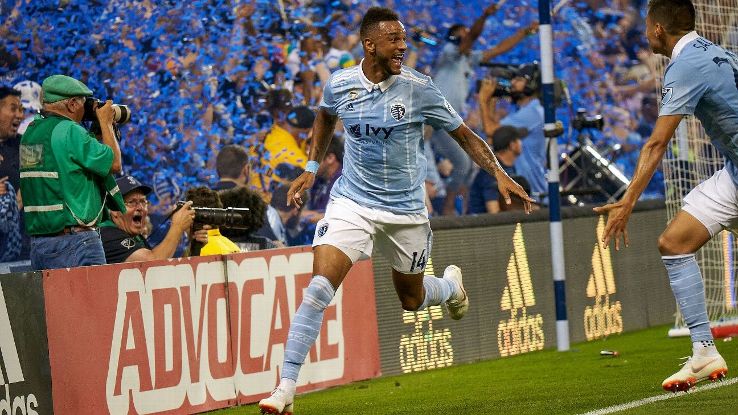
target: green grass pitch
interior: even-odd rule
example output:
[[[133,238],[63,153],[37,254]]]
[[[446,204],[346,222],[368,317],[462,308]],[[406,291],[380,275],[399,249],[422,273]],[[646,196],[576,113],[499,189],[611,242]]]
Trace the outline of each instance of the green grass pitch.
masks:
[[[668,327],[664,326],[585,343],[573,344],[568,353],[550,350],[424,372],[364,381],[298,396],[295,402],[295,415],[399,414],[579,414],[667,393],[661,389],[661,381],[679,369],[680,357],[691,354],[690,338],[671,339],[666,336]],[[617,413],[628,414],[643,414],[738,413],[738,383],[704,391],[681,393],[672,399],[651,403]],[[729,371],[726,381],[732,379],[731,370],[738,371],[738,339],[731,341],[716,340],[717,347],[728,363]],[[216,415],[260,414],[256,404],[212,412]],[[619,357],[599,356],[602,349],[619,351]],[[704,380],[698,387],[711,383]]]

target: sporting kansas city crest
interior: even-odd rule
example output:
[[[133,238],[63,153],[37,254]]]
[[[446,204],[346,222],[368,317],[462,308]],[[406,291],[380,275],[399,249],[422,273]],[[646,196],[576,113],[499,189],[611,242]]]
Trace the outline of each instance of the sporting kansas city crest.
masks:
[[[390,111],[391,115],[395,120],[400,121],[404,116],[406,112],[406,109],[404,105],[400,103],[396,103],[398,104],[394,104],[390,107]]]
[[[329,224],[325,223],[319,227],[317,233],[318,237],[320,237],[324,236],[328,229],[328,225]]]

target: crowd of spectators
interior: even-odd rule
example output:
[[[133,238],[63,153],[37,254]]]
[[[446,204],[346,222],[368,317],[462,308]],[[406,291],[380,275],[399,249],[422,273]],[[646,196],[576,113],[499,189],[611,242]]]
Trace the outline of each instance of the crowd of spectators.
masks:
[[[221,149],[227,146],[244,147],[248,163],[224,168],[233,172],[229,183],[249,187],[263,198],[266,223],[281,242],[303,243],[310,237],[283,234],[276,220],[293,225],[297,216],[302,219],[296,229],[306,234],[322,214],[320,206],[308,206],[301,212],[273,210],[272,196],[304,167],[309,146],[309,126],[325,82],[333,71],[359,63],[362,55],[357,28],[365,9],[377,3],[397,10],[408,30],[409,50],[404,63],[434,77],[448,34],[488,12],[472,50],[495,50],[503,38],[515,39],[515,46],[494,56],[493,61],[519,65],[539,60],[539,36],[532,36],[538,16],[536,1],[518,0],[490,9],[494,2],[429,0],[425,2],[327,0],[270,2],[261,0],[127,1],[8,0],[0,3],[0,85],[15,85],[26,95],[39,97],[38,83],[51,74],[65,74],[85,82],[97,97],[128,105],[134,111],[130,122],[120,126],[124,173],[148,181],[152,190],[148,195],[152,218],[163,216],[191,187],[214,186],[222,179],[217,165]],[[554,42],[556,75],[566,83],[568,92],[557,112],[568,132],[558,139],[563,151],[571,151],[580,138],[569,122],[576,108],[604,115],[605,127],[602,131],[586,131],[587,138],[630,177],[642,141],[649,135],[656,102],[654,57],[647,46],[643,32],[644,0],[561,0],[554,7]],[[429,192],[445,198],[444,184],[455,167],[430,149]],[[340,173],[342,150],[333,149],[322,168],[321,187],[310,199],[325,202],[328,187]],[[469,126],[483,132],[475,82],[470,82],[463,115]],[[486,78],[488,69],[471,65],[470,80]],[[663,185],[655,178],[649,190],[652,197],[663,193]],[[504,100],[496,107],[500,117],[515,110]],[[30,113],[39,108],[30,98],[23,103]],[[455,204],[459,214],[464,212],[464,204]]]

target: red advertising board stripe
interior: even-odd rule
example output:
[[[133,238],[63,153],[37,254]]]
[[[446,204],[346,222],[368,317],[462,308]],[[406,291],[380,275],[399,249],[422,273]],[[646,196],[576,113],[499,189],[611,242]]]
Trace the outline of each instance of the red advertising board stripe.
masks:
[[[54,412],[60,414],[195,413],[255,401],[276,387],[289,323],[311,278],[312,254],[308,246],[233,255],[46,271],[44,280]],[[327,310],[320,336],[305,365],[298,386],[305,391],[378,376],[380,369],[372,262],[362,261],[355,266]]]

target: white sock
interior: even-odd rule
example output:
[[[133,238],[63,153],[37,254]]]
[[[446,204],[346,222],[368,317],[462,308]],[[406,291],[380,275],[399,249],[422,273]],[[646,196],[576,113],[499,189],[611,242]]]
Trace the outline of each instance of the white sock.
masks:
[[[280,389],[292,395],[294,395],[296,391],[296,383],[294,380],[286,378],[281,378],[281,381],[278,387]]]
[[[719,354],[715,346],[714,341],[710,340],[708,341],[701,341],[693,342],[693,355],[698,356],[715,356]]]
[[[449,280],[442,278],[438,278],[434,276],[424,276],[423,280],[423,284],[425,292],[424,302],[418,310],[419,311],[431,306],[439,305],[444,303],[453,296],[455,291],[461,291],[454,287],[456,287],[455,283]]]

